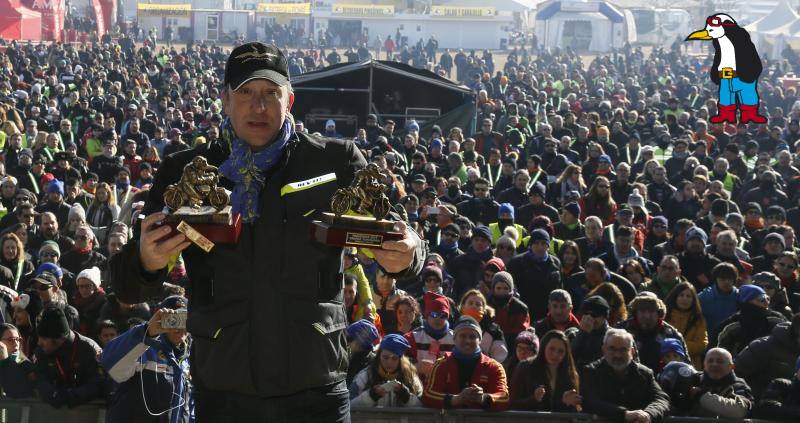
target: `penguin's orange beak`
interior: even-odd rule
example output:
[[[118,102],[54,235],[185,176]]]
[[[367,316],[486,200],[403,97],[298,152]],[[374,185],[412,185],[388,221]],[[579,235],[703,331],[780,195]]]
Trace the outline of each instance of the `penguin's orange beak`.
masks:
[[[699,30],[692,33],[687,37],[685,41],[692,40],[711,40],[712,38],[709,34],[707,30]]]

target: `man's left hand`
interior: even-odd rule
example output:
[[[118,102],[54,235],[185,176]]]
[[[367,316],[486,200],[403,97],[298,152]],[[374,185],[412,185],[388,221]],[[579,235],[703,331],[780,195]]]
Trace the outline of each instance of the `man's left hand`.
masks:
[[[389,273],[399,273],[406,269],[411,265],[416,247],[416,242],[413,238],[406,234],[404,238],[398,241],[384,241],[380,249],[371,249],[377,262]],[[407,232],[408,228],[406,222],[399,221],[394,224],[394,231],[403,233]]]

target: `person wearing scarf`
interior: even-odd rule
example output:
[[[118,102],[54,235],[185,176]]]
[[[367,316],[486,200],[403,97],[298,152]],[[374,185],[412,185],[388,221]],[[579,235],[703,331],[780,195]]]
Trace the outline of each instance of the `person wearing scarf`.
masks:
[[[765,227],[765,223],[761,206],[755,202],[751,202],[746,205],[744,212],[745,214],[745,229],[750,236],[755,232],[764,228]]]
[[[426,385],[422,400],[425,406],[436,409],[467,408],[501,411],[507,409],[509,404],[509,394],[505,370],[498,362],[482,353],[480,346],[482,331],[478,323],[471,316],[462,316],[457,322],[454,331],[457,340],[452,353],[448,354],[434,368],[430,383]]]
[[[787,321],[781,313],[769,309],[769,299],[764,289],[756,285],[747,284],[739,287],[737,302],[740,310],[719,325],[720,329],[717,346],[724,348],[736,356],[755,339],[769,335],[777,324]]]
[[[493,256],[491,245],[492,238],[490,228],[480,225],[473,228],[469,248],[461,255],[454,258],[448,265],[454,278],[454,287],[453,298],[461,298],[467,290],[472,288],[482,272],[485,265]]]
[[[753,407],[755,400],[754,396],[746,381],[736,376],[734,372],[734,365],[731,353],[722,348],[712,348],[707,352],[704,362],[704,369],[699,378],[700,382],[698,386],[692,387],[689,392],[689,396],[694,405],[689,415],[699,417],[708,417],[728,419],[743,419],[747,417]]]
[[[448,298],[434,292],[426,292],[424,296],[424,318],[422,326],[404,335],[410,345],[409,354],[415,362],[419,376],[423,382],[427,381],[435,361],[447,352],[452,350],[453,344],[453,334],[448,321],[450,313],[450,304]]]
[[[441,235],[439,244],[434,248],[434,252],[440,255],[447,262],[451,262],[456,257],[464,253],[459,249],[458,240],[460,236],[460,229],[455,223],[451,223],[441,229],[440,233]]]

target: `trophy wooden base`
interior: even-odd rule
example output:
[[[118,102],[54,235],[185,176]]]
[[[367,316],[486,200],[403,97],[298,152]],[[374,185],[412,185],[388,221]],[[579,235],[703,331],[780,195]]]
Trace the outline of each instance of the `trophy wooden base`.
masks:
[[[182,221],[189,225],[201,235],[213,243],[237,243],[241,232],[241,219],[239,214],[232,215],[230,205],[218,212],[214,209],[209,207],[204,207],[198,210],[184,207],[166,216],[165,222],[171,226],[174,232],[178,231],[177,227]]]
[[[384,241],[396,241],[404,238],[404,234],[394,230],[394,222],[386,220],[376,220],[370,217],[352,216],[342,216],[338,217],[331,213],[323,213],[320,221],[313,221],[311,227],[311,237],[319,242],[331,246],[346,247],[368,247],[379,248]]]

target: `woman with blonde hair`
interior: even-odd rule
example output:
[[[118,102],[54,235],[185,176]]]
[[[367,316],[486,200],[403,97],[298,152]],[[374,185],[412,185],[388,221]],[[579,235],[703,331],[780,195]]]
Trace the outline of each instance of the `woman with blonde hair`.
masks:
[[[459,304],[459,311],[461,315],[468,315],[477,321],[483,332],[480,346],[483,353],[494,359],[499,363],[503,363],[508,356],[508,348],[502,330],[494,321],[495,312],[493,308],[488,305],[486,298],[478,289],[471,289],[464,294]]]
[[[103,182],[99,184],[96,190],[94,198],[86,213],[86,222],[91,226],[97,228],[107,227],[118,218],[120,211],[120,207],[116,204],[115,191],[108,183]]]
[[[17,290],[19,283],[34,271],[33,263],[26,259],[25,246],[18,236],[14,233],[9,232],[0,237],[0,248],[2,248],[2,252],[0,255],[0,265],[4,266],[10,270],[13,278],[10,282],[10,289]]]

